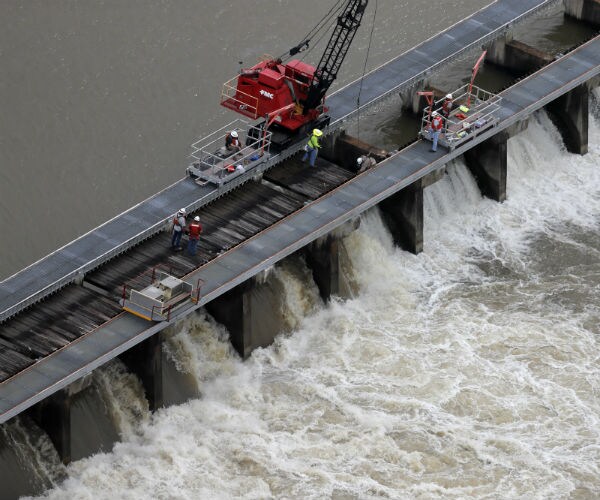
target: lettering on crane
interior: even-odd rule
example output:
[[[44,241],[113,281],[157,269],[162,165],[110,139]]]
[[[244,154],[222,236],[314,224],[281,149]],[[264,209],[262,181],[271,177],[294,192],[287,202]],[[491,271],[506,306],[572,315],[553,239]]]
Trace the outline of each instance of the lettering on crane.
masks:
[[[259,92],[260,94],[269,99],[273,99],[274,98],[274,94],[266,91],[262,89]]]

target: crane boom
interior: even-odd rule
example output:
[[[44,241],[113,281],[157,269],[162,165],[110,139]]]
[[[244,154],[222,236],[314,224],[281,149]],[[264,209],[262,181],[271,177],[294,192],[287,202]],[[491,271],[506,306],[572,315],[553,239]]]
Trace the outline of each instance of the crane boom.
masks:
[[[241,70],[239,75],[224,84],[221,99],[221,105],[252,119],[264,118],[287,137],[309,128],[313,125],[328,123],[327,109],[324,104],[325,94],[335,79],[361,22],[368,0],[345,0],[328,43],[317,67],[311,65],[299,59],[294,59],[286,63],[279,59],[268,58],[249,68]],[[308,47],[307,39],[290,50],[290,56],[294,55]]]
[[[321,103],[327,91],[337,76],[337,74],[346,56],[350,46],[357,31],[360,26],[363,15],[369,0],[348,0],[343,12],[338,18],[336,25],[326,48],[316,69],[311,87],[304,105],[304,115],[310,110],[314,109]]]

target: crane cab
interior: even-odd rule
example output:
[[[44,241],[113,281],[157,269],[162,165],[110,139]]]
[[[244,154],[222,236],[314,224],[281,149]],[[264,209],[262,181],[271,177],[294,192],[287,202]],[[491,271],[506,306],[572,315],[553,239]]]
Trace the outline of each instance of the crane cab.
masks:
[[[315,79],[315,67],[296,59],[285,64],[273,59],[267,59],[260,62],[251,68],[242,70],[239,75],[224,84],[220,104],[225,107],[252,119],[262,118],[290,105],[295,104],[293,109],[283,112],[275,118],[275,123],[280,127],[290,132],[297,132],[304,125],[312,121],[325,111],[323,106],[305,112],[303,104]]]

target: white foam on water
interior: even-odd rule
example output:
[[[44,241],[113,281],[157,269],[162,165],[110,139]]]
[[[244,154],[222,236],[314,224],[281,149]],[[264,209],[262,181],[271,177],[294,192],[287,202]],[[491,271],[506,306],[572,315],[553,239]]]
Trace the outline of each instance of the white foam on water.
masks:
[[[140,423],[148,422],[150,415],[149,409],[142,384],[138,377],[128,371],[123,363],[117,359],[94,371],[93,376],[105,404],[117,428],[122,439],[132,436],[138,431]]]
[[[345,244],[360,291],[355,298],[311,309],[299,289],[314,287],[304,278],[274,271],[288,286],[286,300],[307,313],[293,334],[279,336],[273,346],[255,351],[250,359],[242,363],[227,342],[225,331],[201,315],[187,322],[179,338],[182,366],[202,382],[202,398],[161,410],[112,451],[70,464],[68,480],[44,495],[49,498],[311,498],[594,498],[600,490],[600,364],[598,338],[600,263],[597,234],[600,217],[600,135],[597,121],[590,122],[590,152],[585,158],[566,153],[545,114],[535,115],[527,131],[509,141],[508,200],[500,205],[481,197],[465,165],[459,161],[448,167],[448,174],[425,192],[425,251],[417,256],[396,249],[376,210],[364,215],[360,229],[346,238]],[[546,245],[570,262],[567,276],[557,274],[538,251]]]
[[[60,460],[57,452],[49,438],[43,431],[23,424],[20,416],[6,423],[0,428],[0,432],[4,435],[5,441],[10,447],[17,461],[22,466],[26,466],[30,476],[27,478],[30,486],[37,484],[46,487],[55,487],[60,480],[66,476],[66,469]],[[14,478],[17,480],[26,478]]]
[[[284,295],[282,302],[282,314],[287,328],[291,330],[296,328],[305,316],[313,312],[318,305],[322,305],[318,289],[311,278],[311,272],[307,267],[303,259],[297,258],[293,258],[285,261],[274,267],[274,276],[279,280],[283,287]]]
[[[214,379],[216,377],[229,374],[236,371],[239,360],[228,339],[229,335],[226,329],[217,323],[203,311],[187,317],[175,327],[178,331],[174,334],[167,336],[166,347],[178,370],[192,374],[198,385],[200,392],[205,381]]]

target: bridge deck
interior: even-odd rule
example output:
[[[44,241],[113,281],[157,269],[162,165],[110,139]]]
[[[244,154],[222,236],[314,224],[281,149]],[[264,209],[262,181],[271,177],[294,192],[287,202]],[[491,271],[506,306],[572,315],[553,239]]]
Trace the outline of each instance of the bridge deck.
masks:
[[[258,234],[207,263],[187,276],[190,281],[200,278],[204,280],[203,296],[198,304],[178,313],[171,321],[153,324],[125,313],[120,314],[107,323],[0,384],[0,422],[5,421],[77,379],[199,307],[222,294],[348,220],[354,217],[423,176],[442,167],[448,161],[526,116],[580,84],[600,74],[600,36],[592,40],[502,93],[501,121],[497,127],[484,133],[451,152],[429,153],[429,144],[420,141],[382,162],[372,169],[351,179],[326,195],[310,203]]]
[[[248,180],[249,176],[243,176],[220,188],[209,186],[200,187],[188,179],[183,179],[0,283],[0,322],[55,291],[74,281],[82,274],[86,273],[160,231],[173,214],[183,205],[191,211],[203,206]],[[558,1],[554,0],[500,0],[396,58],[367,75],[362,82],[360,109],[368,108],[387,96],[415,84],[440,67],[469,50],[480,46],[499,36],[515,23]],[[328,100],[332,121],[330,128],[334,128],[357,112],[356,103],[361,84],[357,81],[335,93]],[[265,170],[297,152],[302,144],[296,144],[257,170]]]
[[[309,169],[296,158],[291,158],[283,165],[269,172],[282,172],[273,177],[273,186],[252,182],[240,189],[229,193],[214,203],[202,208],[200,213],[204,231],[195,257],[184,252],[173,252],[170,248],[170,234],[164,233],[157,234],[86,275],[82,286],[72,284],[28,310],[5,321],[0,332],[0,382],[93,330],[121,312],[118,301],[121,297],[123,284],[158,265],[168,268],[170,274],[181,277],[256,234],[351,178],[354,174],[322,159],[318,159],[318,168]],[[288,176],[293,183],[293,189],[282,189]]]

